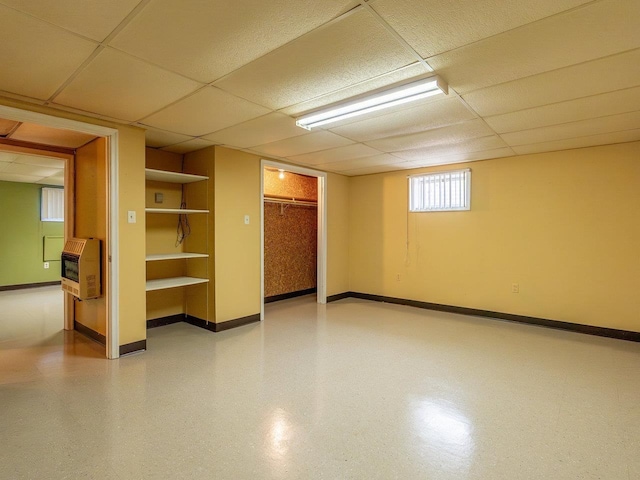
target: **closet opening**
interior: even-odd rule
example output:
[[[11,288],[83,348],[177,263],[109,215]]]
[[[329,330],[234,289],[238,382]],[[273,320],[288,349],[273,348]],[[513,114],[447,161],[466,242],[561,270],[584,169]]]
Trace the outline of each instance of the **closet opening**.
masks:
[[[264,304],[303,295],[315,294],[319,303],[326,303],[326,245],[325,218],[326,212],[324,190],[326,174],[308,169],[263,160],[261,176],[262,204],[261,210],[262,254],[262,300],[261,317],[264,318]]]

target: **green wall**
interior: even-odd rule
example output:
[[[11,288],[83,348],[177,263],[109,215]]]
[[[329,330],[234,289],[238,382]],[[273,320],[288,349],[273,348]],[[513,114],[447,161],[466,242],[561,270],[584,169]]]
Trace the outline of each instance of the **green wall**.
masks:
[[[0,286],[56,281],[60,279],[60,261],[51,261],[49,270],[43,268],[43,236],[64,236],[64,227],[62,222],[40,222],[40,192],[43,185],[0,181]]]

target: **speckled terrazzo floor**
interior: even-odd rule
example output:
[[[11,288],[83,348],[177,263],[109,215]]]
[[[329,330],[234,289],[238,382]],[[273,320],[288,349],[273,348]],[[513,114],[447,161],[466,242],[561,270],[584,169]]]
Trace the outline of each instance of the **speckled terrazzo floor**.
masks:
[[[266,321],[216,334],[182,323],[149,330],[148,352],[111,361],[101,359],[101,348],[73,333],[63,333],[56,287],[20,294],[0,292],[0,479],[419,479],[640,479],[640,344],[523,325],[350,299],[323,306],[306,297],[266,305]]]

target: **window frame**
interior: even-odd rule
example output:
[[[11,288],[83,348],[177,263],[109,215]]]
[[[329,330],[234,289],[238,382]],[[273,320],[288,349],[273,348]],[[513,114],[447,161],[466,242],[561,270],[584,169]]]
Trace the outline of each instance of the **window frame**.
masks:
[[[466,168],[464,169],[451,170],[416,174],[408,176],[408,212],[413,213],[442,212],[465,211],[471,210],[471,168]],[[440,206],[432,208],[417,208],[414,204],[414,195],[413,197],[414,181],[417,178],[424,178],[441,176],[448,174],[462,174],[466,177],[464,187],[464,195],[463,197],[466,201],[463,206],[449,207],[444,207]]]

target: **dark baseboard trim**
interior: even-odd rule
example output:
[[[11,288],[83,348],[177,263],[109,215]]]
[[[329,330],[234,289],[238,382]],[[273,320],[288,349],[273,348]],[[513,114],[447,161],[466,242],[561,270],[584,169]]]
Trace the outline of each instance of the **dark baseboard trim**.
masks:
[[[119,346],[119,352],[120,356],[122,356],[138,352],[145,351],[146,349],[146,340],[141,340],[139,341]]]
[[[106,337],[98,332],[74,320],[74,329],[83,335],[99,343],[104,346],[106,346]]]
[[[52,281],[48,282],[43,282],[23,284],[14,285],[0,286],[0,291],[5,291],[25,289],[35,288],[48,286],[61,285],[61,281]]]
[[[312,288],[308,289],[302,290],[266,297],[263,299],[265,304],[287,299],[310,294],[318,292],[316,288]]]
[[[346,298],[353,297],[353,292],[343,292],[343,293],[332,295],[327,297],[326,301],[329,303],[344,299]]]
[[[192,325],[214,332],[219,332],[261,321],[260,320],[260,314],[255,314],[249,316],[235,319],[219,323],[211,322],[207,322],[199,318],[188,315],[184,321]]]
[[[615,329],[580,324],[548,319],[470,308],[439,304],[363,293],[357,292],[346,292],[349,294],[341,298],[349,297],[375,301],[410,306],[424,309],[475,316],[497,319],[534,325],[592,335],[636,342],[640,342],[640,332]]]
[[[155,319],[147,320],[146,325],[147,329],[159,327],[185,321],[185,314],[176,314],[174,315],[168,316]]]

